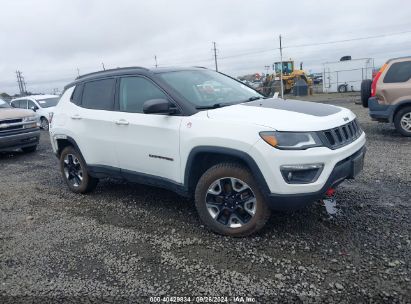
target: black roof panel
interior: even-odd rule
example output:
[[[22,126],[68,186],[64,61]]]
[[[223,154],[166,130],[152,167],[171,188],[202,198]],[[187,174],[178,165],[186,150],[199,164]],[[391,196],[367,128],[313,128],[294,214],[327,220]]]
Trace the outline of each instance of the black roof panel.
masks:
[[[81,75],[72,82],[65,86],[65,90],[66,89],[75,85],[80,82],[92,80],[107,77],[124,75],[137,74],[156,74],[160,73],[178,71],[187,70],[191,70],[206,69],[202,67],[166,67],[156,68],[150,69],[142,67],[123,67],[119,68],[99,71]]]

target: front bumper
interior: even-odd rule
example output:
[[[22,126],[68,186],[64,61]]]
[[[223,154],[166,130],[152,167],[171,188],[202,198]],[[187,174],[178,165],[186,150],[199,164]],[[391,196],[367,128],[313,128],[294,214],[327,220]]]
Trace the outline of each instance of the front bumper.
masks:
[[[396,106],[390,105],[379,104],[377,98],[373,97],[370,97],[368,101],[369,113],[370,117],[374,120],[385,122],[392,122],[393,118],[393,114]]]
[[[0,151],[8,151],[15,150],[21,148],[29,147],[33,146],[38,145],[40,136],[40,132],[39,128],[35,128],[34,130],[28,130],[28,132],[20,133],[11,135],[3,136],[0,137]]]
[[[348,157],[340,161],[336,164],[327,180],[320,190],[310,193],[288,194],[278,194],[270,193],[267,198],[268,198],[269,207],[274,210],[296,210],[304,207],[324,197],[327,190],[337,186],[346,179],[352,179],[360,172],[362,168],[355,167],[354,163],[361,159],[361,164],[365,155],[366,149],[364,145],[361,149]]]

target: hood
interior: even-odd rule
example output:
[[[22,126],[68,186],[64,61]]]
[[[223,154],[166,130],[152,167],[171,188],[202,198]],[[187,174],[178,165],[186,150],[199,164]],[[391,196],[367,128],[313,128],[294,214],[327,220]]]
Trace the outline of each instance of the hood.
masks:
[[[230,121],[250,123],[267,127],[280,131],[315,131],[324,130],[342,125],[354,119],[355,115],[349,110],[344,108],[313,102],[309,102],[296,100],[270,99],[265,99],[211,110],[207,112],[210,119],[221,119],[226,121]]]
[[[1,108],[0,111],[0,120],[16,119],[35,115],[32,110],[19,109],[15,108]]]

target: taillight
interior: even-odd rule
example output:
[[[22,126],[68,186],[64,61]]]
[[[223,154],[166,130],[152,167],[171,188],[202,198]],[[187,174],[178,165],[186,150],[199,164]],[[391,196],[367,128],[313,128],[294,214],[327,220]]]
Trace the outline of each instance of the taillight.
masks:
[[[49,122],[51,125],[52,121],[54,114],[55,113],[51,112],[49,114]]]
[[[376,86],[379,79],[381,75],[387,66],[387,63],[385,63],[380,69],[374,78],[372,82],[371,89],[371,95],[373,98],[376,94]]]

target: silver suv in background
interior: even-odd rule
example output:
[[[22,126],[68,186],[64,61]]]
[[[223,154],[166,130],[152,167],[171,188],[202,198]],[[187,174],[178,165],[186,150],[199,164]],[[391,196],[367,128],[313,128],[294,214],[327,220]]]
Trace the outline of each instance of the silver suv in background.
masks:
[[[383,65],[372,81],[370,91],[371,96],[368,100],[369,113],[372,119],[376,121],[393,123],[398,132],[405,136],[411,136],[411,56],[391,59]]]

